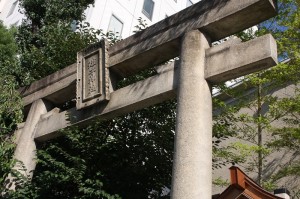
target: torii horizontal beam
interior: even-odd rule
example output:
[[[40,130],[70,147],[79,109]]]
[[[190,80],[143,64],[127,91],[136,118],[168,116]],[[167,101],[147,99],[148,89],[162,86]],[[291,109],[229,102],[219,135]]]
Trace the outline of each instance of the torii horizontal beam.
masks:
[[[37,126],[35,139],[39,141],[44,141],[59,136],[58,131],[69,126],[78,125],[84,125],[97,119],[108,119],[153,105],[175,97],[178,84],[177,72],[176,68],[177,62],[172,62],[161,67],[167,70],[147,79],[117,90],[111,93],[110,99],[107,103],[95,105],[93,107],[78,111],[74,108],[58,113],[59,112],[48,113],[42,117]],[[276,49],[276,43],[271,35],[266,35],[244,43],[230,42],[231,46],[226,43],[220,45],[206,50],[206,64],[205,79],[214,84],[224,81],[246,74],[274,66],[277,62]],[[61,84],[53,84],[54,87]],[[55,93],[47,93],[53,96]],[[53,88],[49,90],[60,90]]]
[[[267,35],[241,44],[236,38],[234,41],[229,41],[214,47],[207,50],[207,62],[206,77],[207,80],[215,84],[229,80],[248,73],[258,71],[273,66],[277,59],[276,43],[271,35]],[[39,99],[45,99],[54,104],[61,104],[76,97],[76,65],[73,64],[44,78],[33,83],[27,88],[23,88],[20,91],[23,97],[23,102],[25,106],[29,105]],[[236,43],[231,46],[229,44]],[[164,66],[159,67],[164,69]]]
[[[211,0],[209,1],[201,1],[186,9],[165,19],[130,37],[117,43],[109,48],[109,64],[110,70],[119,76],[124,77],[131,75],[139,71],[164,62],[179,55],[180,51],[180,39],[183,34],[189,30],[198,29],[209,35],[213,41],[220,39],[247,28],[276,15],[276,5],[273,0]],[[24,102],[25,107],[35,101],[31,99],[45,98],[57,105],[74,98],[76,90],[75,80],[76,78],[76,64],[72,65],[38,81],[25,88],[20,89]],[[63,93],[64,99],[61,98]]]
[[[255,25],[276,15],[276,5],[274,0],[210,0],[208,1],[201,1],[149,27],[143,31],[136,34],[114,45],[109,49],[110,61],[110,69],[121,77],[125,77],[133,74],[150,66],[160,64],[170,59],[180,55],[180,44],[181,38],[185,32],[198,29],[205,34],[208,35],[212,42],[218,40]]]

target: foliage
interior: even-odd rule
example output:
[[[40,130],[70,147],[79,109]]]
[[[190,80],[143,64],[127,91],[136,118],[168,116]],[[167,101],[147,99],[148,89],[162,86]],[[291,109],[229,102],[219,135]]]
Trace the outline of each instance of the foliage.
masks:
[[[217,178],[213,180],[213,184],[221,187],[227,188],[230,184],[228,181],[229,180],[225,180],[220,177]]]
[[[175,101],[171,101],[157,106],[144,109],[113,120],[98,123],[85,129],[72,129],[65,132],[62,138],[47,143],[41,144],[38,151],[39,163],[31,184],[24,184],[24,188],[19,191],[27,190],[28,194],[33,198],[42,198],[50,196],[54,198],[119,198],[118,194],[123,198],[161,198],[168,197],[161,194],[170,187],[172,166],[174,130],[175,124]],[[129,84],[143,79],[156,73],[153,68],[136,75],[125,79],[119,82],[118,87],[123,87]],[[119,40],[112,33],[104,34],[100,32],[100,36],[108,38],[112,44]],[[138,29],[139,31],[145,28],[147,25],[141,24]],[[88,34],[93,34],[96,32],[88,32]],[[54,45],[58,43],[52,42]],[[54,49],[55,52],[60,51]],[[45,59],[41,56],[41,60]]]
[[[118,194],[123,198],[163,198],[161,195],[166,186],[170,186],[173,149],[173,141],[175,122],[175,102],[167,102],[161,105],[144,109],[112,120],[99,122],[84,129],[72,129],[65,132],[63,137],[57,140],[46,143],[44,143],[39,151],[39,165],[32,183],[36,183],[36,188],[45,191],[38,194],[40,198],[51,195],[57,198],[64,198],[68,196],[71,198],[119,198]],[[132,77],[127,78],[119,82],[118,87],[123,87],[132,82],[138,81],[154,74],[155,70],[151,69]],[[110,33],[104,35],[112,44],[118,40]]]
[[[17,52],[17,47],[14,38],[15,29],[7,29],[0,20],[0,91],[1,89],[0,96],[0,184],[4,184],[5,179],[11,168],[14,163],[12,159],[12,155],[15,147],[14,138],[11,133],[15,130],[17,123],[22,122],[22,107],[21,100],[15,88],[16,88],[15,77],[18,72],[16,52]],[[0,188],[1,193],[3,188]]]
[[[288,175],[293,176],[299,176],[297,169],[299,165],[298,156],[286,164],[277,163],[275,171],[273,176],[269,176],[267,170],[273,169],[269,156],[278,151],[286,151],[292,154],[299,154],[299,103],[299,84],[300,70],[299,49],[300,45],[299,24],[299,1],[279,0],[279,15],[276,17],[259,25],[259,29],[255,34],[247,32],[237,34],[245,41],[270,32],[277,39],[279,59],[284,61],[271,69],[266,70],[246,76],[242,82],[240,78],[236,84],[237,86],[230,87],[219,84],[219,88],[223,93],[220,98],[226,95],[233,100],[227,102],[224,106],[221,117],[225,117],[224,124],[219,124],[221,127],[217,130],[230,129],[236,134],[231,134],[239,140],[231,139],[231,144],[226,144],[224,153],[229,153],[224,157],[226,159],[234,154],[236,162],[243,166],[247,171],[251,171],[255,173],[257,177],[257,182],[266,188],[272,189],[280,184],[280,179]],[[286,87],[287,92],[281,92],[278,97],[275,93]],[[297,187],[288,187],[291,189]]]
[[[143,198],[148,197],[161,198],[161,193],[165,187],[170,185],[173,147],[174,126],[175,102],[168,102],[158,107],[153,107],[112,120],[95,124],[84,129],[71,129],[65,132],[63,137],[40,145],[38,152],[38,166],[31,183],[27,181],[22,181],[22,188],[10,193],[9,198],[17,198],[21,197],[28,198],[111,198]],[[98,40],[98,36],[106,37],[113,44],[119,39],[111,33],[104,34],[100,31],[96,31],[78,22],[76,32],[71,32],[67,19],[61,19],[56,16],[48,17],[53,13],[52,6],[41,7],[37,16],[32,14],[36,9],[30,7],[40,6],[37,1],[24,1],[20,4],[28,10],[24,11],[29,20],[24,22],[20,28],[17,37],[20,50],[20,61],[27,76],[22,79],[22,84],[32,80],[46,75],[76,60],[76,54],[72,53],[77,51],[74,46],[85,46],[90,42]],[[125,79],[119,83],[119,88],[131,82],[140,80],[155,73],[153,68],[136,76]],[[55,19],[59,23],[54,23]]]
[[[40,189],[39,198],[43,198],[46,196],[53,196],[53,198],[90,198],[118,198],[115,194],[119,195],[123,198],[153,198],[159,198],[163,188],[171,183],[171,171],[173,151],[174,121],[174,103],[168,102],[158,107],[151,107],[111,120],[98,122],[84,129],[71,129],[65,132],[63,137],[47,143],[43,143],[39,152],[39,164],[32,182]],[[110,195],[101,195],[108,192]],[[105,190],[104,193],[98,192]]]
[[[288,58],[290,61],[279,66],[281,70],[276,70],[277,74],[283,74],[285,82],[294,82],[297,86],[294,90],[294,96],[290,96],[284,99],[277,100],[270,109],[275,118],[281,117],[282,125],[281,127],[276,127],[272,129],[272,133],[273,139],[267,144],[271,147],[278,151],[283,150],[289,151],[292,154],[299,154],[300,150],[299,148],[300,138],[300,106],[299,108],[300,100],[299,80],[300,74],[300,56],[299,52],[300,42],[300,34],[299,30],[300,20],[300,1],[284,0],[280,5],[282,17],[278,17],[277,22],[279,26],[272,28],[278,41],[281,57]],[[300,177],[299,169],[300,165],[299,156],[296,157],[286,164],[287,165],[282,166],[278,173],[273,176],[273,181],[276,182],[285,176]],[[299,188],[292,191],[297,193],[299,198]]]
[[[16,38],[18,43],[20,56],[20,62],[24,76],[21,83],[23,84],[27,84],[34,80],[39,79],[71,64],[75,63],[77,52],[85,47],[89,44],[98,41],[98,36],[101,32],[90,28],[88,23],[80,23],[85,17],[83,13],[84,9],[90,4],[94,2],[93,0],[87,0],[83,1],[75,0],[62,1],[56,0],[47,1],[33,0],[20,0],[21,11],[24,13],[27,18],[21,24]],[[74,25],[75,22],[77,26],[77,31],[72,30],[71,25]]]

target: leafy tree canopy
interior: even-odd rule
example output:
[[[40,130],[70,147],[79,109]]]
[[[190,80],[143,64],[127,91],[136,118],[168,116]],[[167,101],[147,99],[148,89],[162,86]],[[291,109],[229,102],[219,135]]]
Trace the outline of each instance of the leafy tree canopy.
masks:
[[[76,0],[61,1],[57,0],[20,0],[21,11],[25,14],[26,18],[22,23],[20,27],[16,38],[18,44],[20,56],[20,64],[26,77],[22,78],[22,84],[27,84],[34,80],[38,79],[76,62],[76,53],[91,43],[98,41],[97,37],[101,32],[90,28],[88,23],[81,24],[81,22],[85,17],[83,12],[89,4],[95,3],[91,0],[82,1]],[[71,25],[79,27],[76,32],[71,27]]]
[[[15,77],[17,77],[19,70],[17,63],[17,46],[14,39],[14,33],[17,31],[13,28],[8,30],[0,20],[0,92],[0,157],[0,184],[3,185],[5,179],[11,168],[13,164],[12,155],[15,147],[14,140],[12,133],[15,129],[17,124],[18,123],[22,122],[22,103],[17,91],[15,90],[17,86]],[[0,192],[3,190],[0,188]]]
[[[299,177],[299,173],[296,168],[299,168],[300,163],[297,155],[289,162],[283,164],[279,162],[274,167],[269,160],[270,155],[278,151],[282,153],[287,153],[291,157],[299,153],[299,133],[300,125],[299,121],[300,115],[298,104],[300,103],[299,99],[300,63],[299,57],[300,37],[299,27],[300,15],[300,1],[286,0],[278,1],[279,15],[259,25],[259,30],[254,33],[250,31],[237,34],[244,40],[248,40],[267,33],[271,33],[277,41],[279,59],[281,63],[271,69],[262,71],[246,76],[242,82],[238,81],[238,86],[233,88],[222,85],[220,87],[223,93],[235,101],[223,105],[224,114],[221,118],[225,125],[220,124],[220,129],[227,127],[239,141],[234,141],[231,145],[227,146],[226,150],[230,157],[234,157],[237,163],[241,164],[250,172],[256,173],[257,181],[267,188],[271,190],[281,185],[280,180],[288,175],[294,177]],[[296,185],[290,184],[289,188],[296,192],[300,191]],[[274,168],[278,169],[279,173],[273,172],[273,175],[269,175],[270,168]],[[279,96],[274,94],[285,87],[288,92],[282,92]],[[243,92],[247,89],[248,93]]]

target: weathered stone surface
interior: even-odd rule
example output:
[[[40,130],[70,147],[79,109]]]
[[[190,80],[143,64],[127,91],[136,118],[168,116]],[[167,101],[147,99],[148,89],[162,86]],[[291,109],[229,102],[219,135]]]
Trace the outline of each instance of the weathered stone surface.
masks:
[[[249,41],[248,42],[232,45],[226,45],[226,43],[206,50],[206,62],[205,75],[207,80],[212,83],[217,83],[222,82],[248,74],[264,69],[269,68],[277,64],[277,51],[276,42],[274,38],[269,34],[268,34]]]
[[[35,101],[42,98],[47,100],[56,105],[61,104],[65,102],[74,98],[76,94],[76,73],[77,71],[76,64],[73,64],[46,77],[32,83],[30,86],[19,89],[20,94],[22,95],[23,99],[24,106],[30,105]]]
[[[133,74],[152,65],[156,65],[179,55],[180,51],[180,41],[183,34],[188,31],[198,29],[210,36],[211,40],[214,41],[223,38],[232,34],[250,27],[276,15],[276,6],[273,0],[202,0],[196,4],[151,26],[143,31],[132,36],[110,47],[109,51],[110,57],[110,67],[112,71],[123,77]]]
[[[108,55],[107,51],[108,47],[108,41],[102,39],[101,41],[88,47],[82,51],[78,52],[77,59],[77,77],[76,108],[79,109],[85,108],[92,105],[96,103],[102,102],[109,99],[110,95],[109,87],[110,83],[109,79],[108,60]]]
[[[20,122],[17,126],[17,128],[14,133],[15,138],[14,143],[17,144],[21,135],[23,128],[25,124],[25,122],[21,123]]]
[[[157,68],[160,73],[156,76],[149,78],[148,79],[120,89],[112,92],[111,95],[110,102],[95,107],[91,109],[87,109],[79,112],[73,109],[57,114],[55,114],[39,123],[39,128],[44,129],[44,131],[38,131],[37,138],[40,140],[45,139],[49,139],[56,136],[56,131],[61,128],[76,124],[79,125],[92,118],[112,118],[114,114],[117,115],[121,115],[151,105],[162,102],[165,100],[170,99],[176,96],[175,94],[177,86],[177,78],[174,79],[177,75],[175,67],[180,63],[176,61]],[[229,80],[240,74],[234,71],[241,71],[245,70],[253,72],[257,71],[263,68],[274,66],[277,61],[275,54],[276,54],[276,46],[270,34],[244,43],[240,43],[236,41],[232,42],[233,41],[226,42],[218,46],[206,50],[205,78],[212,83],[219,83],[223,81]],[[233,60],[227,60],[219,61],[220,57],[225,57]],[[254,60],[255,65],[251,64]],[[159,99],[162,95],[163,97]]]
[[[21,162],[16,162],[14,169],[19,171],[19,172],[25,176],[29,176],[30,177],[32,176],[32,172],[35,168],[36,164],[36,147],[34,139],[36,131],[36,125],[38,124],[41,115],[46,113],[50,106],[48,103],[40,99],[35,102],[32,105],[26,121],[26,122],[22,128],[19,136],[18,137],[17,146],[15,150],[14,156],[14,160],[15,159]],[[14,190],[15,188],[15,182],[13,182],[9,187],[9,189]],[[9,175],[7,180],[12,180],[14,177],[11,175]]]
[[[229,80],[247,73],[253,72],[276,65],[277,61],[276,51],[277,51],[275,39],[270,35],[266,35],[244,43],[241,43],[237,40],[232,40],[211,48],[206,51],[206,61],[205,78],[211,83],[218,83]],[[76,94],[75,89],[76,91],[76,65],[72,65],[64,69],[42,79],[36,82],[26,90],[23,87],[23,100],[26,106],[34,101],[41,98],[46,99],[54,104],[60,104],[71,99],[75,98]],[[157,68],[158,73],[159,72],[167,71],[172,69],[174,63],[170,63]]]
[[[34,138],[39,141],[47,140],[59,136],[58,130],[65,128],[72,125],[76,125],[83,126],[91,122],[95,119],[108,119],[150,106],[175,97],[175,87],[177,79],[175,76],[177,73],[172,70],[157,75],[123,88],[117,90],[111,93],[109,102],[97,104],[90,108],[88,108],[78,111],[74,108],[69,110],[54,114],[47,117],[42,117],[42,118],[37,127],[37,133]]]
[[[205,67],[205,49],[209,48],[209,42],[205,36],[196,29],[186,34],[183,38],[181,49],[182,49],[180,62],[178,86],[176,123],[175,136],[175,142],[173,164],[171,199],[197,199],[195,198],[207,199],[211,198],[212,188],[212,112],[212,100],[210,87],[206,80],[204,71]]]

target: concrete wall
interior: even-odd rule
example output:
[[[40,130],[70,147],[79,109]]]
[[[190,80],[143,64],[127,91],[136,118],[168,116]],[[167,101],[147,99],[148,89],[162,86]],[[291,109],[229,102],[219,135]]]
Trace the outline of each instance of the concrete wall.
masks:
[[[266,158],[264,164],[262,173],[263,173],[262,179],[265,181],[271,178],[270,177],[288,164],[292,162],[300,161],[300,153],[294,151],[283,149],[279,151],[272,151]],[[294,192],[300,191],[300,179],[296,177],[284,177],[277,182],[278,189],[282,187],[286,188],[293,193]],[[299,88],[300,85],[293,85],[293,84],[286,87],[272,90],[269,94],[280,98],[287,97],[291,97],[295,91],[296,88]],[[213,170],[213,179],[221,178],[230,182],[230,178],[229,167],[232,165],[228,165],[218,169]],[[247,170],[246,164],[235,165],[239,167],[249,176],[256,181],[257,178],[257,170],[251,171]],[[231,138],[222,143],[222,146],[227,146],[234,142],[238,141],[246,144],[253,145],[253,143],[240,140],[235,138]],[[263,143],[265,143],[273,138],[270,132],[264,131],[262,137]],[[250,116],[255,114],[254,107],[250,108],[245,108],[240,111],[240,113],[246,113],[250,115]],[[217,186],[213,186],[213,194],[222,193],[227,186],[223,187]],[[275,120],[270,125],[274,127],[282,127],[285,123],[281,120]],[[257,90],[253,89],[247,92],[243,91],[249,98],[254,95]],[[229,99],[226,102],[234,106],[235,100]],[[262,112],[268,111],[268,106],[263,104]]]

